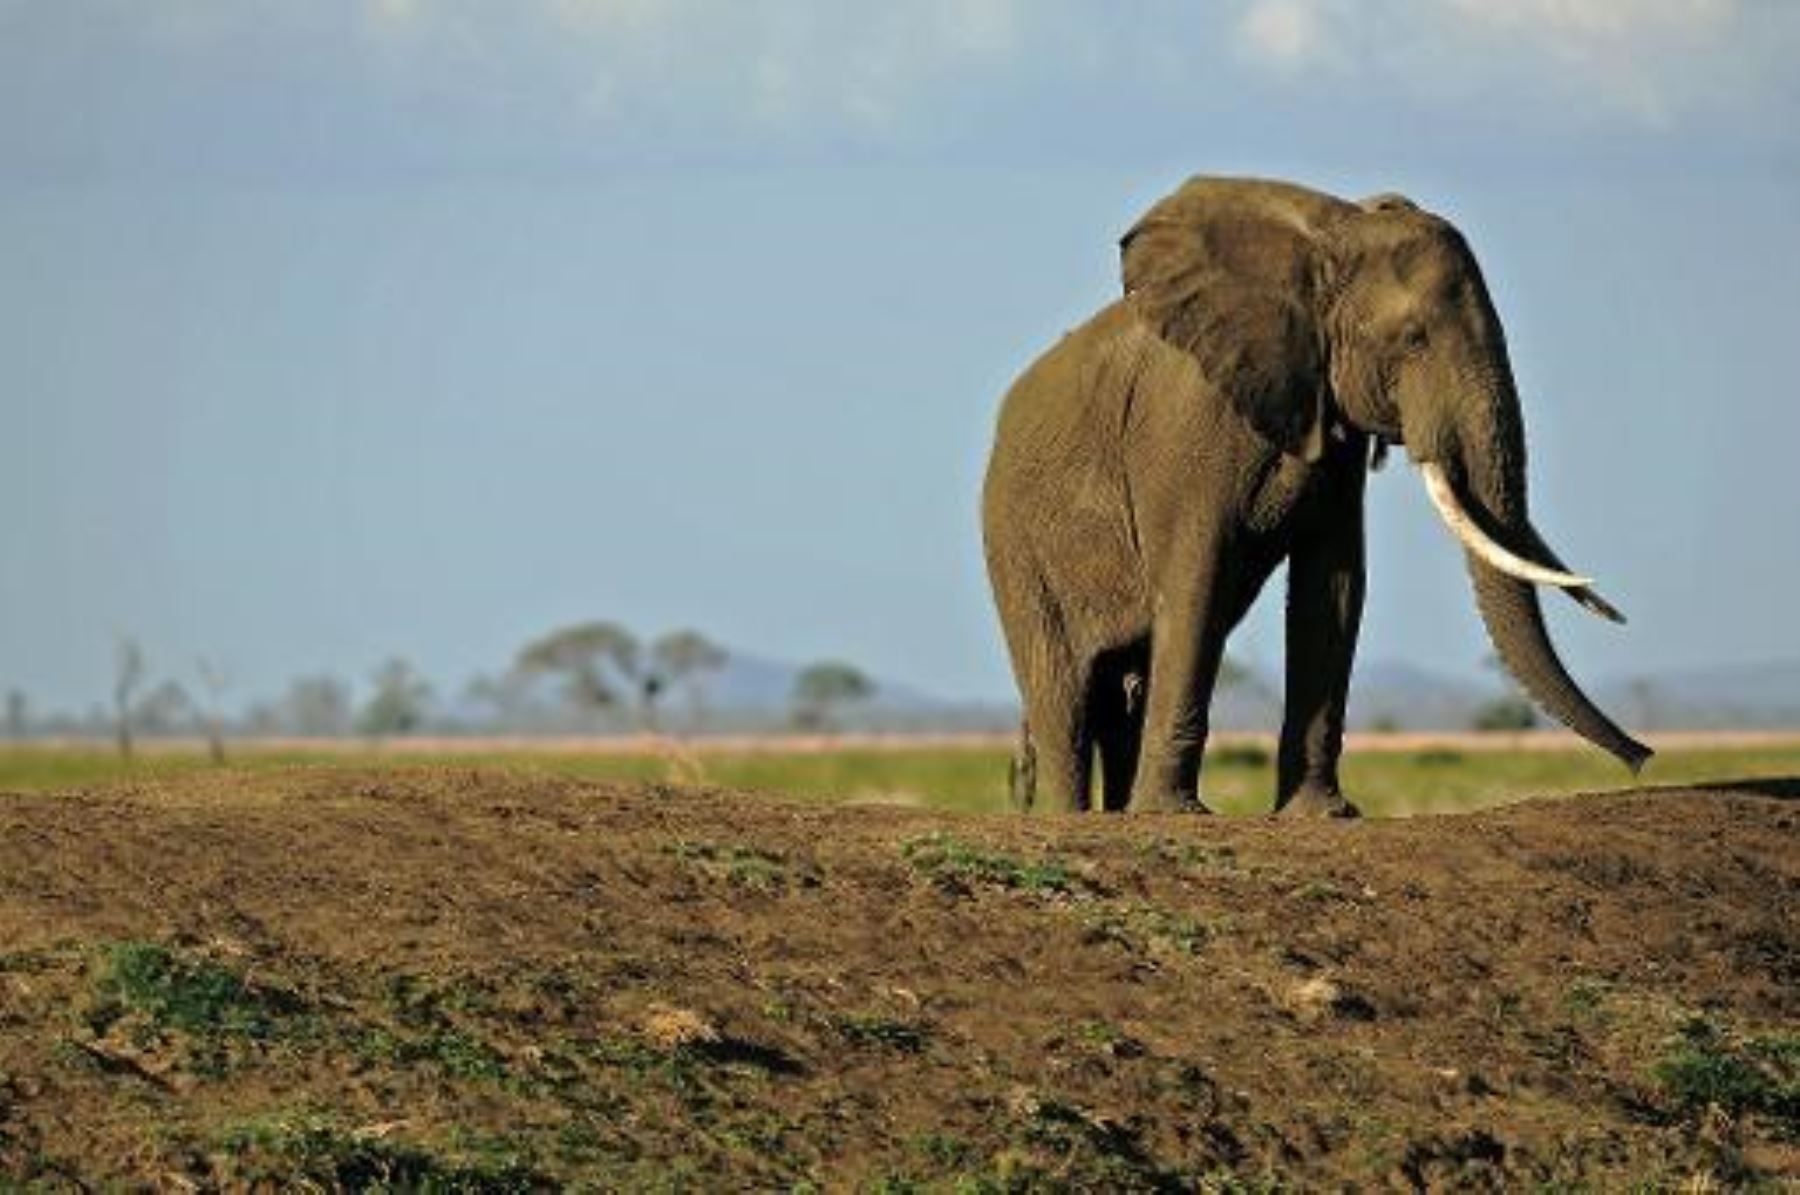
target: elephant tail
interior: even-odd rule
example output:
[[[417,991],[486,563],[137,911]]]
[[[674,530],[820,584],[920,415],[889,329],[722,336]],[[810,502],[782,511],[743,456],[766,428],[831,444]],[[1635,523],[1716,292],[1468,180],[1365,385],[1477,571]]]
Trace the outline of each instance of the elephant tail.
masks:
[[[1036,781],[1036,755],[1028,721],[1022,718],[1017,748],[1009,767],[1009,794],[1012,807],[1019,812],[1029,812],[1034,804]]]

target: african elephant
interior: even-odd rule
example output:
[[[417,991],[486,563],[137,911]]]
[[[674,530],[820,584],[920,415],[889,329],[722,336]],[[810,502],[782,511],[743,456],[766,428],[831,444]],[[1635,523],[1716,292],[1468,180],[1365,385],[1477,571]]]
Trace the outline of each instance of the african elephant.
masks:
[[[1226,639],[1278,564],[1288,561],[1286,697],[1278,760],[1277,811],[1355,816],[1337,778],[1348,685],[1364,594],[1363,482],[1389,445],[1404,444],[1440,514],[1465,547],[1478,608],[1500,660],[1541,708],[1635,770],[1651,753],[1598,710],[1566,672],[1547,636],[1535,586],[1552,584],[1611,621],[1624,619],[1548,549],[1528,517],[1524,434],[1503,331],[1470,248],[1450,223],[1395,195],[1351,202],[1282,182],[1196,177],[1156,204],[1120,241],[1125,294],[1042,355],[1015,383],[1003,402],[982,496],[985,556],[1025,713],[1014,798],[1052,810],[1087,809],[1093,756],[1098,753],[1106,809],[1200,809],[1198,781],[1210,702]]]

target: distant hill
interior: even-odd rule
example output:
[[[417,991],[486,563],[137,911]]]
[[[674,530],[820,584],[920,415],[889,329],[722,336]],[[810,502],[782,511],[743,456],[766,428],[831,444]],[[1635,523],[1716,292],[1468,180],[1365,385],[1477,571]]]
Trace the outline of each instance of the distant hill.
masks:
[[[1800,659],[1739,664],[1612,679],[1596,688],[1596,699],[1626,722],[1645,729],[1777,729],[1800,728]]]
[[[1779,661],[1606,679],[1588,688],[1597,702],[1623,724],[1635,730],[1800,728],[1800,661]],[[1403,660],[1377,658],[1360,662],[1353,675],[1349,717],[1350,729],[1464,730],[1484,704],[1510,692],[1501,678],[1463,679]],[[727,666],[705,677],[697,714],[692,692],[679,686],[665,696],[661,707],[666,728],[742,732],[789,728],[793,688],[803,664],[732,650]],[[838,720],[843,729],[896,732],[1012,732],[1019,713],[1014,703],[957,701],[877,676],[872,697],[843,709]],[[1277,668],[1249,669],[1235,682],[1218,688],[1210,718],[1215,729],[1231,731],[1274,731],[1281,725],[1283,680]],[[519,728],[558,731],[593,727],[570,719],[551,680],[534,684],[524,696]],[[633,729],[631,714],[621,710],[605,720],[610,730]],[[476,720],[477,710],[465,700],[449,711],[452,718]]]
[[[1605,679],[1588,687],[1597,702],[1623,723],[1637,730],[1800,728],[1800,660],[1746,664]],[[1451,676],[1408,661],[1380,657],[1359,662],[1353,674],[1349,714],[1351,729],[1464,730],[1485,703],[1512,692],[1498,676],[1487,682]],[[876,695],[844,720],[857,728],[904,730],[1010,730],[1016,723],[1016,708],[1004,703],[951,702],[913,687],[876,678]],[[751,655],[740,655],[708,685],[709,706],[723,723],[742,727],[776,724],[785,719],[794,680],[801,666]],[[1277,730],[1281,719],[1283,680],[1277,669],[1249,669],[1244,679],[1218,689],[1211,724],[1221,730]]]

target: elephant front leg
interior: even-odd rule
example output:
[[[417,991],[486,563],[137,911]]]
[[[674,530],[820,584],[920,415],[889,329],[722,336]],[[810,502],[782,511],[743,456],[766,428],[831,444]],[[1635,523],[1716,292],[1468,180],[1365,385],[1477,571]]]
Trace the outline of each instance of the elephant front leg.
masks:
[[[1216,569],[1209,566],[1188,572],[1184,589],[1165,595],[1152,622],[1150,665],[1140,751],[1128,809],[1134,812],[1177,811],[1208,812],[1199,795],[1199,776],[1209,725],[1209,712],[1228,627],[1224,625]]]
[[[1290,557],[1286,636],[1286,700],[1278,766],[1277,812],[1294,815],[1356,817],[1359,811],[1341,793],[1338,772],[1346,714],[1348,685],[1358,635],[1365,588],[1363,534],[1359,483],[1353,500],[1347,501],[1334,522],[1301,541]]]

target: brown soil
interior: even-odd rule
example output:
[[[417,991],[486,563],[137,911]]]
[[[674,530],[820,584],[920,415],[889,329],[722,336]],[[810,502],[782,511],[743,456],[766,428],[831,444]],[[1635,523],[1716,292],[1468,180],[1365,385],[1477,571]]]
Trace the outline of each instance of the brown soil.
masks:
[[[1598,795],[1461,816],[1353,824],[1105,817],[1034,821],[793,805],[729,793],[418,767],[238,774],[47,796],[0,796],[0,1179],[75,1184],[528,1187],[584,1181],[602,1189],[1256,1189],[1276,1185],[1415,1189],[1778,1183],[1800,1177],[1800,781]]]

